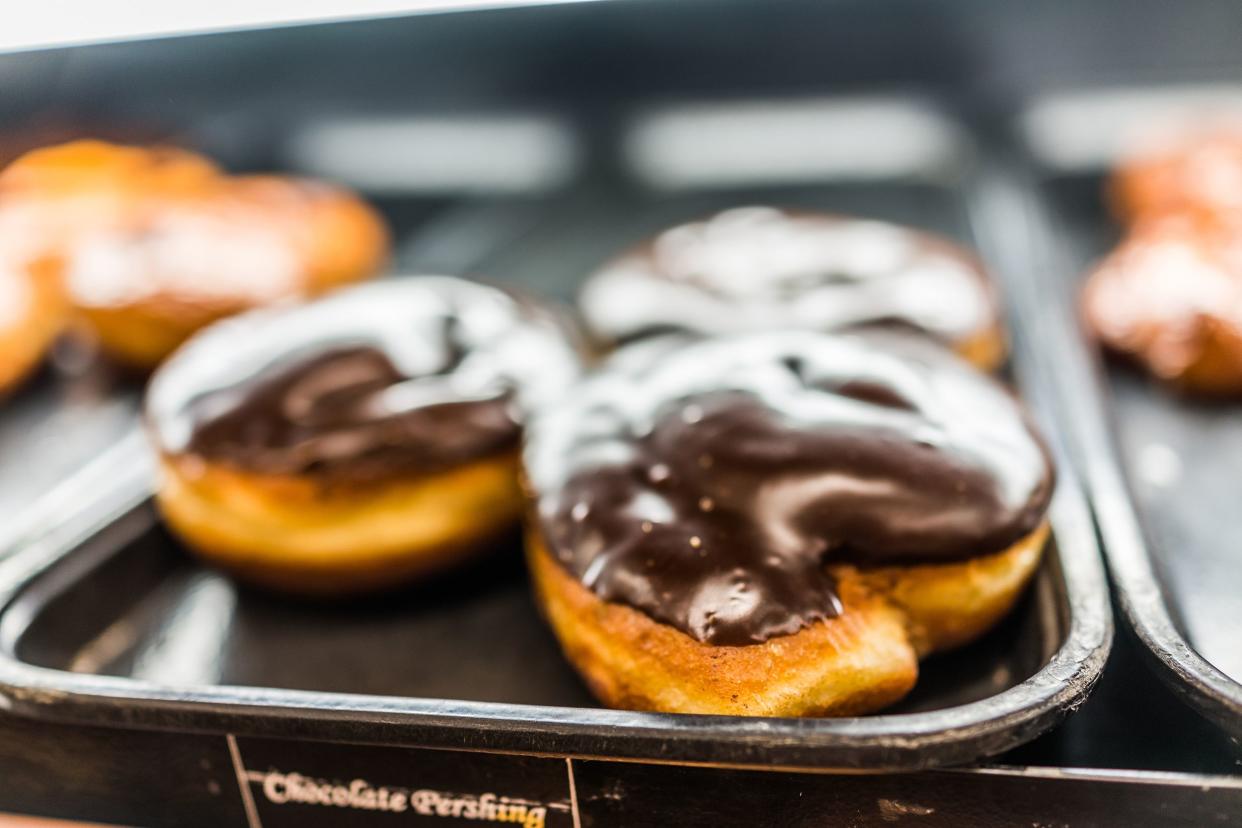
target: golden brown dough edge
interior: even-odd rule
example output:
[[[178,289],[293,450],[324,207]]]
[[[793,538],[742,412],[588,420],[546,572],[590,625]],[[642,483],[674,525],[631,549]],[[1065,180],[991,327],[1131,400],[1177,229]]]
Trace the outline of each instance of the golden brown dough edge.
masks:
[[[242,302],[189,302],[158,295],[126,304],[105,307],[79,306],[75,309],[77,327],[89,339],[94,339],[107,357],[132,369],[145,372],[153,369],[194,333],[216,321],[251,309],[251,304]]]
[[[614,707],[669,712],[769,716],[841,716],[873,712],[902,698],[917,682],[919,655],[964,643],[988,629],[1010,608],[1037,567],[1048,532],[1046,524],[1001,553],[960,563],[881,568],[863,573],[848,565],[834,568],[844,609],[840,616],[811,625],[797,633],[746,646],[715,646],[703,643],[628,606],[603,601],[554,561],[537,530],[527,527],[527,557],[538,604],[560,642],[566,656],[601,702]]]
[[[25,272],[16,276],[25,280],[30,290],[29,305],[18,318],[0,328],[0,395],[14,388],[33,372],[64,327],[67,314],[67,304],[59,283],[58,267],[50,259],[39,259],[20,266],[25,268]]]
[[[521,507],[515,452],[429,475],[352,487],[344,485],[325,487],[308,477],[252,474],[190,456],[162,456],[157,503],[169,527],[205,560],[251,583],[281,591],[317,597],[341,597],[399,585],[449,567],[482,550],[516,525]]]
[[[851,567],[839,567],[833,572],[840,579],[859,578],[871,590],[901,610],[905,616],[907,634],[920,657],[964,645],[986,632],[1008,612],[1038,568],[1050,530],[1047,521],[1003,552],[952,563],[855,569]]]

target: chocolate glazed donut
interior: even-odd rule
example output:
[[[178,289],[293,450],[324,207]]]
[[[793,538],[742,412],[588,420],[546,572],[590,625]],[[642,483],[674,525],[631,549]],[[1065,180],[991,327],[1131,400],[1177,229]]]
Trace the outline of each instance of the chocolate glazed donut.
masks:
[[[1008,392],[938,345],[915,335],[875,331],[844,336],[801,332],[744,335],[683,345],[669,337],[627,347],[569,394],[569,404],[539,416],[528,433],[525,460],[532,506],[529,555],[541,604],[570,659],[601,698],[611,705],[666,711],[771,715],[830,715],[870,711],[901,697],[916,681],[917,657],[966,642],[991,626],[1010,606],[1039,563],[1054,475],[1048,451]]]
[[[992,369],[1003,360],[1005,346],[990,280],[975,257],[947,241],[907,228],[873,220],[760,207],[729,209],[706,219],[674,227],[601,267],[585,284],[578,299],[582,313],[595,338],[608,342],[625,342],[655,333],[678,331],[709,335],[796,329],[828,332],[873,325],[899,325],[921,331],[948,344],[981,368]]]
[[[560,319],[547,310],[495,288],[448,277],[412,277],[347,290],[306,306],[254,312],[217,324],[192,339],[155,374],[146,401],[147,428],[160,454],[164,474],[157,500],[170,526],[203,555],[254,582],[303,593],[340,594],[394,584],[448,564],[513,526],[521,510],[517,455],[522,423],[530,410],[555,400],[580,370],[577,354]]]

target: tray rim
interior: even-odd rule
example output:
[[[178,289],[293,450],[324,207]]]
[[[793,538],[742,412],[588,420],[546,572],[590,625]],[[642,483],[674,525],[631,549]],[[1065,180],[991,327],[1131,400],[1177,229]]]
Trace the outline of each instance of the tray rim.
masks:
[[[1040,319],[1042,340],[1059,351],[1056,362],[1066,369],[1054,389],[1059,395],[1060,429],[1072,442],[1072,456],[1081,473],[1103,541],[1102,546],[1120,609],[1154,671],[1183,701],[1226,731],[1235,742],[1242,739],[1242,684],[1213,665],[1196,650],[1175,622],[1151,556],[1152,540],[1133,497],[1114,429],[1109,427],[1117,415],[1111,400],[1104,361],[1076,311],[1075,292],[1055,283],[1082,269],[1072,264],[1055,240],[1062,237],[1062,220],[1046,190],[1047,174],[1032,180],[1041,168],[1036,160],[1028,159],[1025,168],[1034,172],[1009,171],[1021,184],[1015,186],[1026,200],[1025,208],[1037,251],[1051,272],[1063,275],[1034,286],[1040,292],[1039,305],[1050,309]]]

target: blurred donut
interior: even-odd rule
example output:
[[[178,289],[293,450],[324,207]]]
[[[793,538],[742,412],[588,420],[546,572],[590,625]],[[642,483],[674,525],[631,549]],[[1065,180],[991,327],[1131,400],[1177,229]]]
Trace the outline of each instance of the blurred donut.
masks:
[[[610,343],[629,341],[653,333],[680,331],[710,335],[772,330],[802,329],[827,332],[874,325],[897,324],[923,332],[948,344],[982,369],[995,368],[1004,357],[1005,345],[992,286],[978,258],[946,240],[890,223],[836,215],[784,211],[766,207],[743,207],[724,211],[708,218],[674,227],[601,267],[585,283],[578,302],[588,327],[598,340]]]
[[[1090,275],[1083,291],[1083,312],[1089,327],[1105,346],[1144,365],[1154,376],[1193,393],[1228,395],[1242,393],[1242,214],[1230,220],[1223,214],[1169,214],[1142,219]]]
[[[1242,124],[1233,123],[1190,129],[1159,137],[1149,135],[1141,147],[1133,149],[1114,171],[1108,186],[1108,194],[1115,213],[1125,222],[1133,222],[1145,217],[1173,213],[1242,213]]]
[[[179,149],[123,147],[88,140],[35,151],[17,160],[0,175],[0,223],[6,239],[19,239],[25,255],[52,255],[61,261],[69,300],[107,355],[144,370],[154,366],[193,332],[218,319],[258,306],[314,296],[340,285],[369,277],[381,267],[387,255],[387,233],[379,216],[356,197],[326,185],[272,176],[226,177],[204,158]]]

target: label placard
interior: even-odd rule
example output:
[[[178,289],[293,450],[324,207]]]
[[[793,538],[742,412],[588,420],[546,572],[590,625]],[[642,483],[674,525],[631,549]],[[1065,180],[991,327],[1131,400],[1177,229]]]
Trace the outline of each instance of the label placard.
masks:
[[[284,826],[337,826],[424,825],[444,828],[505,825],[526,828],[566,828],[573,825],[569,772],[566,760],[445,750],[269,740],[229,736],[229,747],[251,828],[280,828]]]

